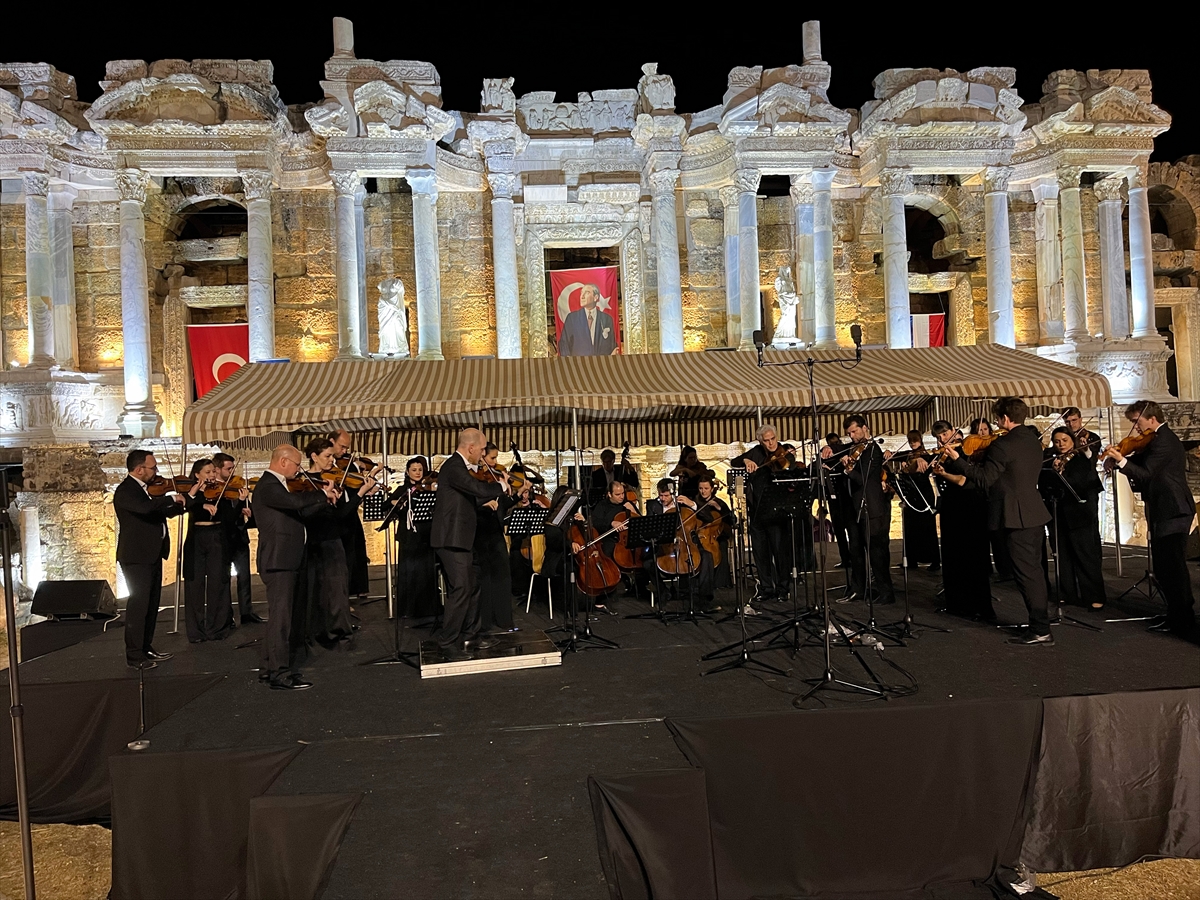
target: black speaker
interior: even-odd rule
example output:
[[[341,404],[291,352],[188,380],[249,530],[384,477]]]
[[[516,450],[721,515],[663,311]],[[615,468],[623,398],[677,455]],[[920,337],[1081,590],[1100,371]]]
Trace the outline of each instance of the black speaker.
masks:
[[[39,584],[33,599],[31,613],[51,618],[91,617],[98,615],[117,616],[116,598],[107,580],[65,580],[61,581],[44,581]]]

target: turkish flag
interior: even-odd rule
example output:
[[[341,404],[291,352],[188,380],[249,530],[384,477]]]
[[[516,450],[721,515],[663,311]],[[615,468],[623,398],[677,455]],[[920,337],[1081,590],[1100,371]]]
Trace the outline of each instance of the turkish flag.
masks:
[[[246,364],[249,356],[248,342],[248,324],[187,325],[193,373],[197,399],[202,397],[215,386]]]
[[[926,347],[940,347],[945,345],[945,313],[936,314],[915,314],[911,315],[912,323],[912,346],[917,348]]]
[[[614,348],[619,354],[621,346],[621,333],[619,313],[619,266],[555,270],[550,271],[551,292],[554,300],[555,334],[560,355],[610,355]],[[586,347],[576,338],[582,333],[573,328],[564,342],[563,333],[569,314],[581,308],[580,296],[586,286],[595,286],[600,295],[595,308],[599,315],[591,336],[590,346]]]

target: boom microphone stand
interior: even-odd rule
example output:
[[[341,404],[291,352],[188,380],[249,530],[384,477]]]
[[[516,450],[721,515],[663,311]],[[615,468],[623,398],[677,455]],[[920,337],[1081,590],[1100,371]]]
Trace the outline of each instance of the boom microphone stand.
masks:
[[[913,630],[913,626],[943,633],[951,633],[949,629],[918,622],[912,617],[910,604],[907,549],[907,528],[903,514],[905,505],[917,512],[928,512],[932,515],[933,511],[926,500],[926,510],[918,510],[905,496],[901,485],[904,477],[903,473],[894,479],[901,504],[901,537],[902,547],[901,564],[904,588],[904,615],[901,620],[881,626],[884,629],[896,629],[898,638],[916,638],[920,636]],[[921,494],[923,500],[925,495]]]
[[[865,549],[863,588],[867,605],[867,621],[851,620],[860,628],[851,634],[852,638],[868,634],[893,641],[899,646],[906,646],[902,638],[883,630],[876,625],[874,614],[874,601],[873,574],[871,558],[871,534],[870,513],[867,502],[867,485],[872,477],[871,467],[873,455],[871,447],[862,455],[867,456],[865,470],[863,474],[863,486],[855,525],[857,529],[865,516],[866,528],[861,531],[865,534],[864,551]],[[877,446],[882,439],[871,437],[868,442]]]

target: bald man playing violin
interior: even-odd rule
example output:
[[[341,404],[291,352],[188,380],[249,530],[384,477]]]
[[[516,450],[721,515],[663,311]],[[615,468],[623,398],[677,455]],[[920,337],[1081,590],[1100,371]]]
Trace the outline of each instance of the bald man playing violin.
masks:
[[[1125,415],[1138,435],[1151,437],[1144,447],[1131,455],[1125,455],[1118,446],[1108,446],[1102,456],[1116,462],[1117,467],[1130,479],[1132,490],[1142,493],[1150,535],[1150,550],[1154,574],[1166,598],[1167,614],[1165,621],[1151,625],[1148,630],[1191,637],[1196,629],[1193,593],[1186,561],[1186,545],[1195,513],[1194,501],[1186,480],[1185,450],[1179,438],[1166,423],[1162,407],[1153,401],[1137,401],[1126,408]]]

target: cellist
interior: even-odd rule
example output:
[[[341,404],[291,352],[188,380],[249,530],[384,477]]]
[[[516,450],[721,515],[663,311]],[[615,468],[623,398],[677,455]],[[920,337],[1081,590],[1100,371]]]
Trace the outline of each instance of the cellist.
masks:
[[[686,496],[674,494],[674,481],[666,477],[657,483],[657,498],[647,502],[647,515],[679,515],[680,521],[675,537],[675,543],[686,542],[681,545],[683,553],[689,553],[694,561],[692,569],[696,578],[697,608],[698,612],[713,612],[719,609],[714,603],[713,558],[700,545],[696,531],[702,523],[697,511],[699,504]],[[657,561],[653,552],[647,560],[647,566],[657,566]],[[658,555],[662,555],[672,544],[666,543],[657,548]],[[687,589],[680,583],[681,593]]]

